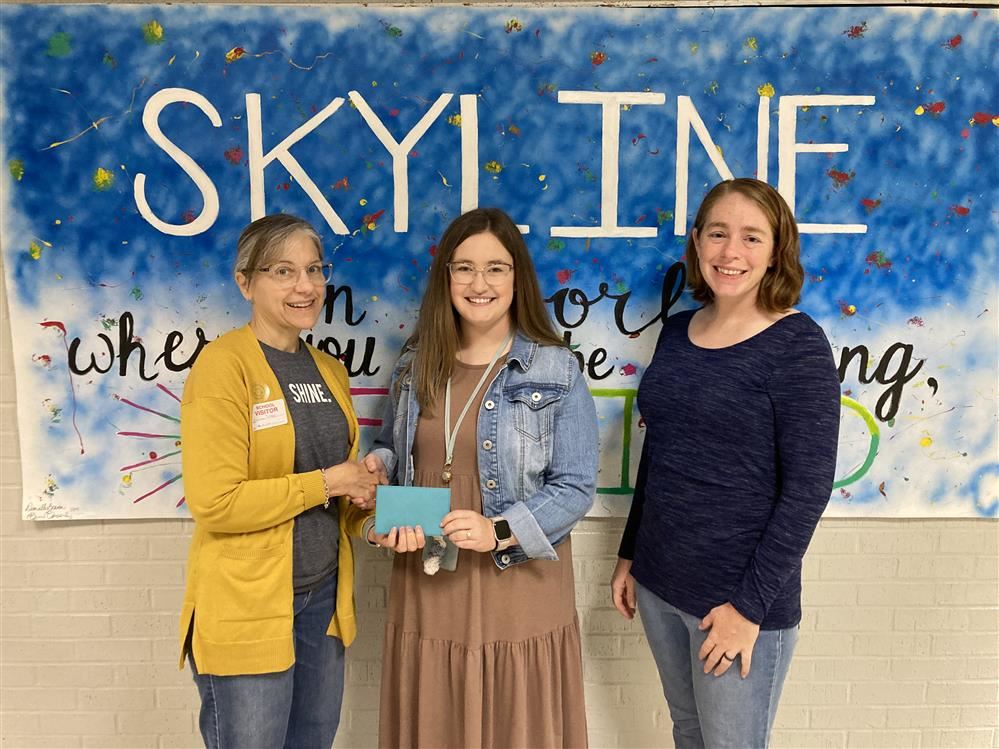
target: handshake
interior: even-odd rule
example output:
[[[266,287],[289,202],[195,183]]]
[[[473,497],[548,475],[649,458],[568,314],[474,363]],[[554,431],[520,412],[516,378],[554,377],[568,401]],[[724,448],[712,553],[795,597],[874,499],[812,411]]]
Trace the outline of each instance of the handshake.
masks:
[[[355,505],[367,511],[375,507],[376,486],[388,484],[388,477],[383,463],[377,455],[369,453],[362,461],[349,461],[324,469],[324,475],[330,496],[345,496]]]

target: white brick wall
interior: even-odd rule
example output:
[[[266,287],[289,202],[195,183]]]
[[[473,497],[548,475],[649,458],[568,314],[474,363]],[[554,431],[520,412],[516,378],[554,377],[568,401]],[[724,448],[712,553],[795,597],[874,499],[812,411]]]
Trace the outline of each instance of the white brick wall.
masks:
[[[773,743],[779,747],[999,747],[999,524],[985,521],[826,521],[822,523],[806,559],[803,633],[787,685]],[[190,525],[184,521],[28,522],[20,520],[20,477],[9,318],[4,298],[0,326],[0,594],[0,747],[199,747],[196,716],[198,698],[188,673],[176,670],[176,628]],[[609,605],[607,584],[623,524],[622,520],[585,520],[574,534],[578,604],[582,625],[590,740],[594,747],[670,747],[670,722],[640,626],[625,621]],[[359,548],[358,602],[361,633],[349,653],[347,690],[338,748],[376,745],[381,637],[390,568],[387,552]]]

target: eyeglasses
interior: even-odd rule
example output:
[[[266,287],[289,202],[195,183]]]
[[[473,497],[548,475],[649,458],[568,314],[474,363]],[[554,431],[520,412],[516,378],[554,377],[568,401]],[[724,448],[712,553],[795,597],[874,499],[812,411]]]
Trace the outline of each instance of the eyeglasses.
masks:
[[[301,268],[285,263],[270,266],[253,269],[247,269],[257,272],[267,274],[280,287],[293,287],[298,281],[303,270],[309,282],[317,286],[325,285],[331,280],[333,263],[315,263]]]
[[[479,267],[471,263],[458,261],[446,264],[453,281],[459,284],[469,284],[473,282],[478,274],[482,274],[487,284],[492,285],[499,285],[508,279],[513,271],[513,265],[503,262],[497,262],[491,263],[484,267]]]

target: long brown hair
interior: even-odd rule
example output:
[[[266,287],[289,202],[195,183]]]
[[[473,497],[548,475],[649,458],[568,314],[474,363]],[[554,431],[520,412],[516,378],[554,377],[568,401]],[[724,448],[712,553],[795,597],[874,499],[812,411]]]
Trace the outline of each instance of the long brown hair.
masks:
[[[451,302],[448,266],[458,246],[471,236],[488,232],[500,242],[513,259],[514,290],[510,313],[513,327],[523,336],[542,345],[565,346],[564,341],[557,333],[545,308],[535,270],[525,241],[511,218],[499,208],[476,208],[456,218],[445,231],[438,245],[430,270],[414,332],[405,345],[416,349],[414,357],[399,379],[410,372],[421,409],[430,413],[436,405],[437,396],[452,373],[460,342],[460,319]]]
[[[799,302],[804,279],[804,270],[800,261],[800,238],[794,216],[781,195],[767,183],[753,178],[738,178],[718,183],[708,192],[699,208],[686,244],[686,264],[688,285],[695,300],[704,304],[710,303],[715,297],[700,271],[699,260],[694,240],[694,231],[701,233],[711,210],[721,199],[732,193],[736,193],[755,203],[766,217],[774,239],[772,262],[760,283],[757,293],[757,306],[766,312],[783,312]]]

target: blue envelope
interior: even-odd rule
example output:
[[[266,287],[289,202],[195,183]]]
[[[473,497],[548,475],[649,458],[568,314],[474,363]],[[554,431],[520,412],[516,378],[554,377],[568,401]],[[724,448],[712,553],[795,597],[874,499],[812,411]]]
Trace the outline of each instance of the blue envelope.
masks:
[[[379,485],[377,489],[375,513],[375,532],[382,534],[387,533],[393,528],[422,526],[425,536],[441,535],[440,523],[451,507],[450,489],[442,488],[408,487]]]

